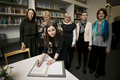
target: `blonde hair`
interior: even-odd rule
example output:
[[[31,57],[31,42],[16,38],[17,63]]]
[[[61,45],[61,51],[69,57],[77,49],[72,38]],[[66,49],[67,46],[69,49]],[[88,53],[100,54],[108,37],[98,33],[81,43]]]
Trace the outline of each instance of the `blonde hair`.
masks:
[[[49,11],[44,11],[43,14],[43,18],[45,16],[49,16],[50,17],[51,16]]]
[[[66,17],[70,17],[70,22],[73,23],[72,18],[70,13],[66,13],[65,16]],[[64,19],[65,19],[65,18],[64,17]]]

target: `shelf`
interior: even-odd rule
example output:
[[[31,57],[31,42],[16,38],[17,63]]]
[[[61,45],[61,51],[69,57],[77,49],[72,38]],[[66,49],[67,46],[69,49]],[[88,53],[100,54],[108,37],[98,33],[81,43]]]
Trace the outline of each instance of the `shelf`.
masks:
[[[12,13],[0,13],[0,16],[26,16],[26,14],[14,13],[16,14]]]
[[[81,15],[81,13],[80,13],[76,13],[74,14]]]
[[[20,24],[3,24],[1,25],[0,26],[0,27],[4,27],[13,26],[20,26]]]
[[[6,6],[10,6],[23,8],[28,8],[28,5],[23,4],[13,3],[8,2],[0,1],[0,5]]]
[[[40,7],[36,6],[36,9],[45,10],[51,11],[58,12],[66,13],[67,11],[60,10],[47,8]]]
[[[74,18],[76,19],[74,20],[82,20],[80,19]]]
[[[64,19],[64,17],[55,17],[51,16],[50,18],[55,19]],[[43,16],[37,16],[35,17],[43,18]]]

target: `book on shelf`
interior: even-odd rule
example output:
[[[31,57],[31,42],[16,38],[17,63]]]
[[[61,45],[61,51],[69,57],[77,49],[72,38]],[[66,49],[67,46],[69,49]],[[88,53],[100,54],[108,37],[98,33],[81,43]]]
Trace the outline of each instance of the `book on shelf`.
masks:
[[[51,8],[51,4],[42,3],[38,2],[35,2],[35,5],[39,7],[47,8]]]
[[[12,14],[18,13],[17,14],[19,13],[20,14],[26,14],[27,10],[27,9],[14,8],[10,6],[9,7],[1,6],[0,7],[0,13],[4,13],[9,14],[7,13]]]
[[[76,19],[80,19],[80,15],[76,14],[74,14],[74,18]]]

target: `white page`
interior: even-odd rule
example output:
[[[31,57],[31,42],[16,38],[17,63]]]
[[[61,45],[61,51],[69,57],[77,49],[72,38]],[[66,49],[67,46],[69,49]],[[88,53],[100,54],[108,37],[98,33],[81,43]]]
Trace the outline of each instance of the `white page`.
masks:
[[[63,75],[62,62],[57,62],[53,63],[53,64],[49,66],[48,70],[47,75]]]
[[[31,72],[31,74],[45,74],[46,70],[48,65],[46,65],[47,61],[43,61],[42,65],[39,67],[38,67],[35,65]]]

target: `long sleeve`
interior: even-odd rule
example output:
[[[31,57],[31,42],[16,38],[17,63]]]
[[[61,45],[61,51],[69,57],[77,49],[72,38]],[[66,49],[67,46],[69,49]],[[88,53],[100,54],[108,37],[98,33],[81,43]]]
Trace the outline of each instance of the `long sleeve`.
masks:
[[[109,34],[107,46],[107,49],[110,49],[111,45],[112,37],[112,25],[113,24],[109,23]]]
[[[64,43],[64,36],[60,34],[59,37],[59,41],[58,46],[56,52],[56,53],[60,54],[61,51],[63,47]]]
[[[40,42],[40,37],[38,31],[38,27],[36,27],[37,39],[40,44],[39,40]]]
[[[92,46],[92,24],[90,24],[89,29],[89,46]]]
[[[24,34],[23,36],[24,30],[24,21],[22,21],[20,25],[20,42],[24,42]]]
[[[76,43],[76,27],[73,31],[73,39],[72,44],[75,45]]]
[[[45,44],[45,43],[44,41],[44,46],[43,53],[47,53],[48,48],[47,47]]]

